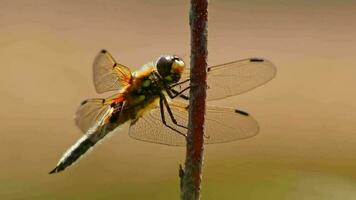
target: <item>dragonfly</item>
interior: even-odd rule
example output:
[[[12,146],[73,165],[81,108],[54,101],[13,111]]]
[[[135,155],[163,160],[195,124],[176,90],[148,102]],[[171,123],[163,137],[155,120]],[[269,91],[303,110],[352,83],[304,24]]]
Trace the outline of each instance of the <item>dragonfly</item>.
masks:
[[[66,151],[50,174],[60,172],[74,163],[100,141],[125,124],[129,124],[129,136],[135,139],[149,142],[174,146],[185,146],[188,129],[189,93],[190,85],[190,71],[181,58],[175,55],[161,55],[156,62],[151,62],[144,65],[138,70],[133,72],[127,67],[115,61],[111,54],[105,50],[101,50],[93,62],[93,80],[96,92],[100,94],[115,91],[116,93],[106,98],[94,98],[83,101],[76,112],[75,117],[75,123],[83,133],[82,137]],[[244,93],[264,84],[276,76],[276,68],[269,60],[258,58],[249,58],[209,67],[207,69],[207,101],[218,100]],[[259,129],[258,123],[249,113],[235,108],[211,106],[206,106],[205,136],[205,144],[228,142],[253,137],[258,133]]]

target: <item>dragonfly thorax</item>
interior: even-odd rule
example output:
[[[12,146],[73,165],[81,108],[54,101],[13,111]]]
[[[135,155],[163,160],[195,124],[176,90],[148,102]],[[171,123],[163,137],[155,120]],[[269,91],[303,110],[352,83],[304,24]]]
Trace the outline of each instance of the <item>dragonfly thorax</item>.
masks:
[[[159,58],[156,63],[156,67],[159,74],[166,84],[171,84],[176,83],[180,80],[181,76],[182,73],[185,67],[183,60],[176,56],[172,55],[164,55]]]

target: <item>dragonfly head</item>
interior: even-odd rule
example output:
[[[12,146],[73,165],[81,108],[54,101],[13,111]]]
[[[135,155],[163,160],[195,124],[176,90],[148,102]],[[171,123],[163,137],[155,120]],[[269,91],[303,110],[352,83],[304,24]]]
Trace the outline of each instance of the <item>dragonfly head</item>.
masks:
[[[177,83],[180,79],[183,71],[184,71],[185,65],[182,59],[174,55],[164,55],[166,56],[162,56],[157,60],[156,65],[157,71],[167,84]]]

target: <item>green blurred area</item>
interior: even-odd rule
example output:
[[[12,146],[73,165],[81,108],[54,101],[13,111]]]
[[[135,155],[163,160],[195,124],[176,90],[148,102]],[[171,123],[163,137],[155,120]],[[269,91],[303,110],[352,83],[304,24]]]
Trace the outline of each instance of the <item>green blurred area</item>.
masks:
[[[2,127],[0,145],[0,199],[179,199],[178,165],[184,163],[185,149],[145,143],[130,139],[125,129],[105,141],[84,158],[60,174],[48,175],[64,151],[82,135],[73,123],[73,115],[80,102],[86,98],[107,96],[95,94],[92,82],[91,66],[95,55],[102,48],[108,49],[118,62],[135,69],[163,54],[178,54],[189,64],[189,34],[188,17],[189,1],[43,1],[1,1],[0,16],[0,93],[0,122]],[[264,57],[274,62],[278,69],[277,77],[266,85],[240,96],[209,103],[215,105],[235,107],[248,112],[256,118],[261,128],[260,134],[253,138],[232,143],[206,146],[205,152],[202,199],[242,199],[247,200],[264,199],[279,200],[356,199],[356,180],[355,91],[353,87],[356,83],[354,76],[356,72],[354,54],[356,50],[355,27],[349,24],[356,19],[355,4],[351,1],[292,1],[287,3],[280,1],[211,1],[209,13],[209,64],[213,65],[249,57]]]
[[[249,199],[354,199],[356,182],[350,177],[342,175],[342,168],[332,168],[320,167],[312,169],[303,169],[281,164],[266,164],[266,162],[251,161],[239,162],[227,162],[225,158],[225,162],[209,161],[205,162],[202,190],[202,199],[234,199],[238,198]],[[115,169],[102,169],[96,172],[85,170],[85,163],[72,170],[48,179],[45,174],[26,179],[10,180],[4,180],[0,191],[5,199],[179,199],[179,186],[177,164],[170,164],[163,160],[167,168],[163,167],[161,162],[147,167],[143,164],[135,170],[130,169],[133,163],[126,163],[130,166],[121,166]],[[113,162],[107,161],[111,166]],[[96,164],[97,168],[103,166]]]

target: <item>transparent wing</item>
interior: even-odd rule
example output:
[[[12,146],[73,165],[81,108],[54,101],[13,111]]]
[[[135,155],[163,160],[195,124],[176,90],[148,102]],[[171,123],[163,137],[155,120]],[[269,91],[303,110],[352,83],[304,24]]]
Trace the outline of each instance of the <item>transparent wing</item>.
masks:
[[[147,112],[142,116],[135,121],[132,122],[129,131],[129,135],[133,138],[139,140],[148,142],[168,145],[175,146],[185,146],[185,137],[170,129],[164,125],[161,119],[160,109],[161,108],[157,107]],[[176,119],[180,121],[178,122],[186,121],[186,119],[178,119],[181,117],[175,115]],[[177,130],[183,131],[187,132],[187,130],[183,130],[183,127]],[[168,112],[165,112],[165,115],[168,116]],[[173,123],[169,123],[170,125]]]
[[[246,113],[231,108],[211,107],[207,107],[206,114],[205,129],[206,127],[205,143],[207,144],[228,142],[241,139],[249,138],[257,134],[259,130],[257,122],[250,116]],[[144,115],[136,121],[132,122],[129,134],[132,138],[148,142],[163,144],[174,146],[182,146],[186,144],[185,137],[170,129],[163,125],[159,108],[155,108]],[[170,106],[175,118],[180,125],[187,126],[188,124],[188,105],[180,102],[171,102]],[[187,133],[187,129],[176,126],[171,122],[167,110],[165,113],[167,125],[168,124],[183,133]]]
[[[207,84],[208,84],[207,96],[207,100],[216,100],[231,96],[238,95],[245,92],[249,91],[255,88],[264,84],[275,77],[276,73],[276,68],[270,61],[263,59],[252,58],[227,63],[220,65],[212,66],[208,68]],[[189,69],[186,69],[181,79],[184,80],[189,78]],[[189,93],[187,91],[186,95]]]
[[[95,89],[99,93],[107,92],[108,91],[119,90],[129,85],[131,81],[132,75],[130,69],[125,66],[117,63],[110,54],[110,53],[103,49],[96,57],[94,61],[93,68],[93,77]]]
[[[80,129],[83,133],[85,133],[92,127],[99,123],[104,119],[107,114],[107,112],[111,109],[110,104],[111,104],[111,100],[96,98],[98,99],[90,99],[83,101],[77,110],[75,116],[75,123]]]

